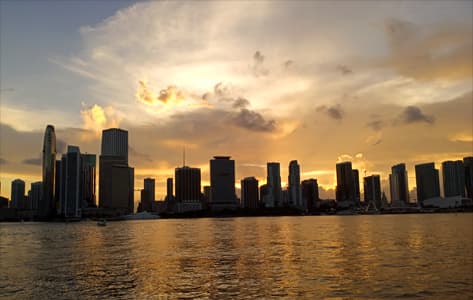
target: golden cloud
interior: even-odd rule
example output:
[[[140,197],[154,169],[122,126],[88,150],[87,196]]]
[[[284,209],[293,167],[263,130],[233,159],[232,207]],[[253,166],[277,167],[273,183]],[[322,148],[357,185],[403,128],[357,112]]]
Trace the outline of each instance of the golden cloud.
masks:
[[[136,94],[137,99],[142,102],[149,105],[155,105],[159,103],[167,104],[168,103],[179,103],[185,100],[185,96],[184,92],[180,90],[175,86],[171,85],[166,88],[161,90],[158,94],[153,91],[148,85],[147,81],[143,80],[138,81],[138,86]]]
[[[95,137],[99,137],[103,129],[117,127],[119,126],[121,119],[117,114],[111,105],[104,108],[99,105],[95,104],[92,106],[81,110],[81,115],[83,122],[83,129],[94,132]],[[89,134],[85,134],[81,137],[84,139],[90,138]]]

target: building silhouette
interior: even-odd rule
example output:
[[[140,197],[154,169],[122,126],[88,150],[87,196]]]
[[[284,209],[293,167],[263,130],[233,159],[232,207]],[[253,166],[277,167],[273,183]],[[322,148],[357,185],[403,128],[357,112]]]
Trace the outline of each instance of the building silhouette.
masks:
[[[60,214],[60,205],[61,207],[60,201],[60,197],[61,193],[60,189],[61,185],[61,159],[57,159],[55,163],[55,181],[54,186],[55,190],[54,195],[54,199],[56,211],[57,214]],[[36,209],[36,211],[39,207],[39,203]]]
[[[145,178],[144,181],[144,187],[141,191],[141,195],[140,208],[138,211],[148,211],[148,212],[152,211],[153,203],[155,200],[155,179],[153,178]]]
[[[451,197],[458,196],[465,197],[465,173],[462,159],[455,161],[446,161],[442,162],[442,173],[443,189],[444,197]]]
[[[20,209],[24,209],[26,205],[25,200],[25,182],[20,179],[16,179],[12,181],[11,186],[11,199],[10,206],[11,208]]]
[[[166,196],[165,200],[168,201],[172,201],[174,199],[173,188],[173,178],[167,178],[166,183]]]
[[[175,196],[177,207],[178,212],[182,212],[189,211],[198,210],[202,209],[201,198],[201,171],[199,168],[195,168],[184,166],[175,169]]]
[[[369,206],[373,205],[378,209],[382,208],[381,193],[381,183],[380,176],[378,175],[372,175],[370,176],[366,176],[363,181],[364,183],[364,204]]]
[[[112,128],[102,131],[102,137],[101,154],[99,158],[99,207],[107,209],[111,209],[121,214],[133,213],[134,209],[134,169],[128,165],[128,131],[117,128]]]
[[[91,207],[96,207],[96,154],[81,154],[81,160],[82,166],[81,170],[82,184],[82,193],[83,197],[82,202],[82,208]]]
[[[31,206],[31,209],[36,211],[38,210],[42,195],[43,187],[42,182],[38,181],[40,182],[35,182],[31,183],[29,197],[29,202]]]
[[[356,194],[355,180],[351,162],[343,162],[341,163],[337,163],[336,166],[337,183],[336,190],[336,198],[337,202],[343,202],[353,204],[355,204]]]
[[[288,199],[289,205],[302,209],[306,208],[302,200],[301,186],[300,177],[300,166],[296,160],[292,160],[289,165],[288,186]]]
[[[235,190],[235,161],[229,158],[231,156],[214,156],[214,158],[210,160],[210,172],[211,194],[211,200],[210,205],[212,210],[231,209],[237,209],[237,202]]]
[[[467,157],[463,158],[464,173],[465,183],[466,197],[472,199],[473,199],[473,157]]]
[[[422,204],[423,201],[429,199],[433,198],[440,197],[439,174],[438,170],[435,168],[435,163],[426,163],[422,164],[415,165],[416,178],[417,198],[418,203]]]
[[[266,208],[267,207],[282,207],[282,190],[281,186],[280,167],[280,162],[267,162],[267,192],[264,198]]]
[[[389,174],[390,191],[391,203],[397,206],[402,205],[407,205],[409,202],[408,178],[408,174],[404,163],[403,163],[392,166],[390,176]]]
[[[302,197],[306,207],[309,211],[316,207],[318,203],[319,199],[318,183],[316,179],[308,179],[302,181],[301,186]]]
[[[357,169],[353,169],[352,172],[353,172],[353,176],[355,193],[355,202],[358,206],[360,203],[360,187],[359,172]]]
[[[66,158],[66,163],[64,168],[65,172],[65,180],[64,184],[65,196],[64,200],[62,203],[62,213],[64,217],[69,218],[76,218],[81,217],[81,207],[83,196],[83,185],[81,173],[82,168],[81,159],[81,155],[79,147],[75,146],[69,145],[67,149]]]
[[[259,195],[258,180],[254,177],[247,177],[241,180],[241,195],[242,207],[245,208],[254,209],[259,208]]]
[[[55,177],[56,151],[56,138],[54,126],[50,125],[47,125],[44,136],[42,158],[42,181],[43,187],[42,198],[39,207],[39,216],[42,218],[48,218],[54,216],[56,211],[54,194],[55,188],[54,189]]]

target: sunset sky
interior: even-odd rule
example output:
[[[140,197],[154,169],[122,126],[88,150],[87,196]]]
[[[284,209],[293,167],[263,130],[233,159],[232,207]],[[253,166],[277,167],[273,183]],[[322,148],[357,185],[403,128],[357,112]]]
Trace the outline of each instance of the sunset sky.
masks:
[[[80,146],[81,152],[100,153],[100,135],[103,128],[119,127],[129,131],[130,163],[135,169],[135,188],[142,188],[144,177],[156,177],[157,199],[164,196],[166,178],[174,176],[174,168],[182,164],[182,148],[186,147],[187,165],[202,168],[203,186],[209,183],[209,160],[215,155],[231,155],[236,161],[236,180],[250,175],[266,182],[266,161],[280,161],[282,182],[287,182],[289,160],[297,159],[301,165],[301,179],[316,178],[325,191],[321,196],[334,197],[335,163],[349,159],[362,175],[379,174],[385,182],[392,165],[405,161],[408,167],[410,188],[415,186],[414,164],[433,161],[439,169],[441,161],[473,155],[473,109],[472,105],[473,47],[473,1],[332,1],[271,2],[233,1],[190,2],[68,1],[0,1],[0,71],[1,102],[0,107],[0,161],[1,195],[9,198],[11,181],[18,177],[29,183],[41,180],[41,154],[44,130],[47,124],[55,125],[59,152],[64,153],[68,144]]]

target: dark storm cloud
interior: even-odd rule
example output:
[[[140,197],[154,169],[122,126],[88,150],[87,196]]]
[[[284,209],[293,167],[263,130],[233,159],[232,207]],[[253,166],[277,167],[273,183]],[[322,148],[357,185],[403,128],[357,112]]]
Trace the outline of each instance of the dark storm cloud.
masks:
[[[30,165],[41,166],[42,164],[42,158],[40,157],[38,158],[29,158],[25,159],[20,163]]]
[[[316,108],[317,112],[321,112],[325,113],[331,118],[337,120],[342,120],[343,118],[344,113],[340,105],[329,106],[323,105]]]
[[[424,114],[419,107],[415,106],[407,106],[401,113],[398,117],[398,118],[395,122],[396,124],[400,122],[400,123],[409,124],[413,123],[424,122],[428,124],[432,124],[435,122],[435,118],[433,116]]]
[[[260,113],[246,109],[245,108],[240,110],[240,112],[236,113],[232,119],[232,123],[240,127],[253,131],[268,132],[273,132],[276,128],[276,120],[266,120]]]

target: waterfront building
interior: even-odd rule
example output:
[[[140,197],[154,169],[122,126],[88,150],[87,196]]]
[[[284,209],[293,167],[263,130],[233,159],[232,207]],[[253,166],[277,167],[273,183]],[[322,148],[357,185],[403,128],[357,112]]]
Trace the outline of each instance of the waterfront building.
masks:
[[[435,168],[435,163],[426,163],[422,164],[415,165],[416,178],[417,198],[418,203],[422,204],[424,200],[437,197],[440,197],[439,174],[438,170]]]
[[[11,186],[11,199],[10,206],[11,208],[20,209],[24,209],[25,207],[25,182],[20,179],[16,179],[12,181]]]
[[[39,209],[39,216],[42,218],[48,218],[53,217],[56,211],[54,192],[55,175],[56,153],[56,138],[54,126],[50,125],[47,125],[44,136],[42,158],[42,181],[43,187],[42,198],[40,202]]]
[[[91,207],[96,207],[96,154],[82,154],[81,157],[82,169],[81,167],[82,189],[82,193],[83,197],[82,202],[82,208]]]
[[[465,175],[464,168],[462,159],[455,161],[446,161],[442,162],[442,171],[443,191],[444,197],[453,197],[458,196],[465,197]]]
[[[210,205],[212,210],[231,209],[237,209],[237,200],[235,190],[235,161],[229,158],[231,156],[214,156],[214,158],[210,160],[210,172],[211,194],[211,200]]]
[[[40,182],[35,182],[31,183],[30,191],[29,196],[29,200],[31,207],[31,209],[36,211],[38,210],[41,199],[43,188],[42,182],[38,181]]]
[[[465,184],[466,196],[468,198],[473,199],[473,157],[464,157],[463,160]]]
[[[364,204],[369,206],[373,205],[378,209],[382,208],[381,193],[381,185],[380,176],[378,175],[370,175],[372,176],[368,176],[364,177]]]
[[[356,196],[355,180],[351,162],[342,162],[336,164],[337,185],[336,188],[336,198],[337,202],[340,202],[347,205],[351,205],[355,204]]]
[[[265,207],[281,207],[283,203],[282,202],[282,190],[281,186],[280,167],[280,162],[267,162],[267,192],[265,196]]]
[[[64,183],[65,187],[65,197],[63,203],[62,213],[64,217],[69,218],[77,218],[81,217],[82,188],[81,165],[81,155],[79,147],[75,146],[69,145],[67,149],[66,158],[65,170],[66,174],[65,177],[66,179]]]
[[[245,208],[255,209],[259,207],[259,197],[258,180],[254,177],[247,177],[241,180],[241,197],[242,207]]]
[[[166,197],[165,201],[170,201],[174,199],[173,190],[173,178],[167,178],[166,183],[167,190]]]
[[[353,169],[352,172],[353,172],[353,176],[355,193],[355,203],[358,205],[360,205],[361,196],[360,195],[360,187],[359,172],[357,169]]]
[[[102,137],[101,154],[99,158],[99,207],[108,209],[112,209],[122,214],[133,213],[134,209],[134,169],[128,165],[128,131],[117,128],[102,130]]]
[[[301,183],[302,200],[305,205],[305,206],[309,211],[318,206],[319,198],[318,183],[316,179],[306,179],[308,180],[303,180]]]
[[[392,166],[391,170],[391,174],[389,176],[390,190],[391,204],[397,206],[407,205],[409,202],[408,178],[408,174],[404,162],[396,165]]]
[[[302,209],[306,208],[303,203],[302,198],[300,178],[300,166],[296,160],[292,160],[289,165],[288,186],[288,199],[289,205]]]
[[[270,190],[267,184],[265,184],[260,186],[260,201],[264,207],[274,207],[273,204],[272,199],[270,199]]]

